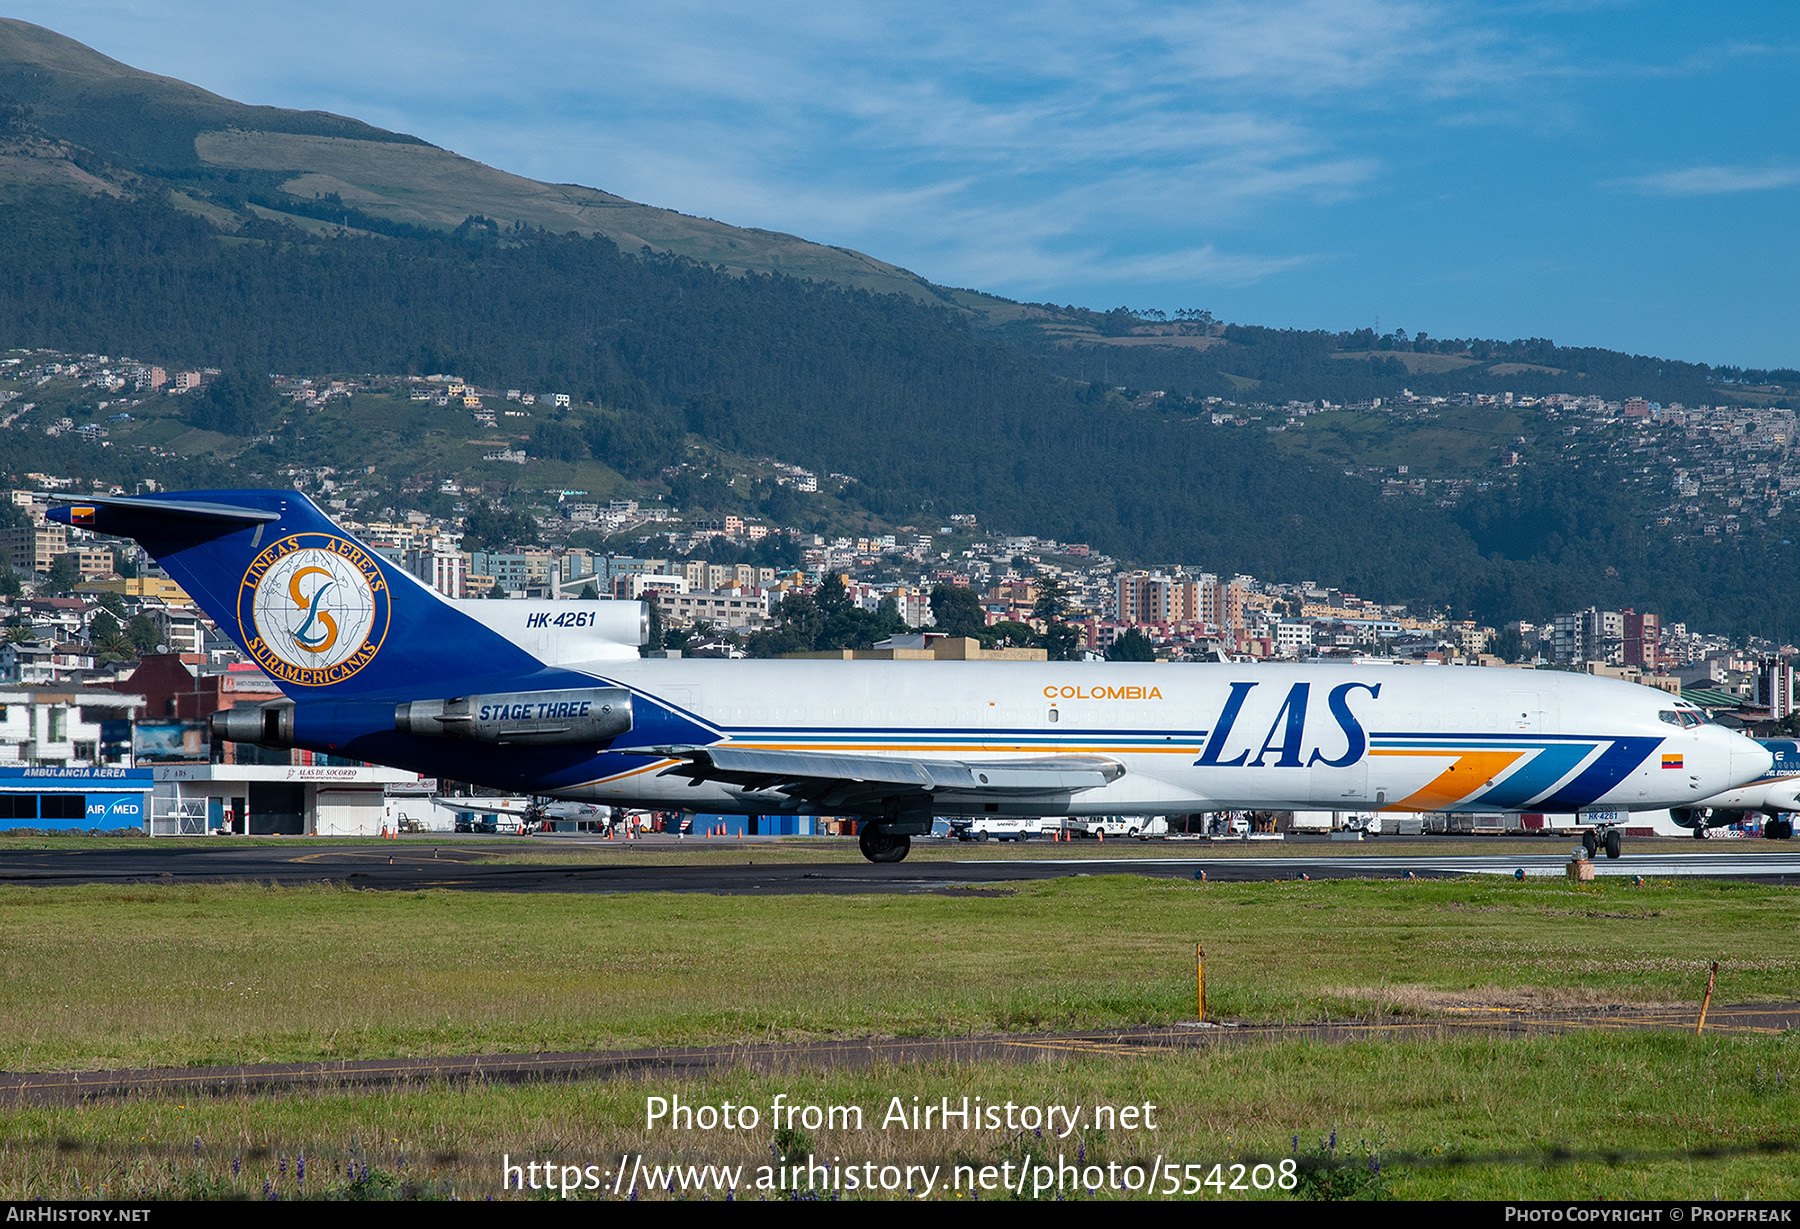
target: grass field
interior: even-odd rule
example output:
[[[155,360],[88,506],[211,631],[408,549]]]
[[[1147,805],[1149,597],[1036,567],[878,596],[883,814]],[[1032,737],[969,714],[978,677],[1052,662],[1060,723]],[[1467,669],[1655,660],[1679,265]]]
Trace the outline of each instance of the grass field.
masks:
[[[1793,950],[1794,889],[1698,882],[1572,886],[1560,881],[1357,881],[1214,884],[1096,875],[939,896],[522,895],[239,886],[6,888],[0,896],[0,1067],[30,1070],[605,1048],[842,1036],[934,1035],[1169,1023],[1193,1014],[1193,944],[1207,945],[1209,1009],[1219,1016],[1260,1022],[1430,1012],[1452,1003],[1697,1002],[1709,961],[1721,961],[1721,1002],[1794,998],[1800,958]]]
[[[1140,1057],[1100,1055],[1035,1062],[556,1084],[438,1088],[367,1094],[324,1093],[220,1100],[150,1097],[104,1106],[7,1112],[0,1144],[0,1198],[557,1197],[502,1189],[501,1161],[594,1167],[610,1183],[622,1156],[656,1164],[733,1166],[736,1198],[788,1198],[789,1192],[756,1190],[758,1171],[778,1153],[839,1159],[840,1166],[938,1165],[936,1197],[971,1197],[945,1188],[957,1166],[1059,1164],[1148,1168],[1154,1158],[1194,1166],[1197,1199],[1325,1197],[1428,1199],[1792,1199],[1800,1196],[1800,1166],[1793,1165],[1800,1040],[1606,1034],[1499,1041],[1463,1038],[1334,1046],[1291,1042]],[[993,1104],[1081,1107],[1082,1124],[1064,1138],[1022,1130],[908,1130],[885,1120],[889,1107],[969,1097]],[[702,1105],[758,1106],[755,1129],[686,1131],[646,1127],[649,1096]],[[769,1108],[779,1094],[795,1105],[861,1107],[863,1126],[775,1131]],[[1154,1104],[1155,1130],[1094,1129],[1090,1107]],[[1273,1183],[1285,1158],[1338,1163],[1289,1194]],[[1227,1186],[1236,1163],[1252,1176],[1259,1161],[1266,1192],[1206,1187],[1214,1165]],[[641,1169],[638,1197],[681,1197]],[[1091,1197],[1079,1178],[1071,1189],[1039,1191],[1041,1197]],[[725,1195],[717,1173],[712,1187],[688,1195]],[[1103,1181],[1092,1197],[1118,1197]]]
[[[1224,885],[1099,875],[950,895],[844,897],[558,896],[235,886],[0,889],[0,1065],[10,1070],[585,1049],[867,1035],[943,1035],[1172,1022],[1193,1016],[1193,943],[1206,943],[1210,1015],[1252,1021],[1398,1016],[1420,1021],[1460,1006],[1696,1001],[1716,958],[1721,1002],[1796,998],[1793,888],[1701,882],[1330,881]],[[1058,1052],[1027,1060],[500,1086],[487,1085],[211,1099],[191,1093],[0,1113],[0,1198],[556,1197],[501,1189],[501,1158],[617,1170],[621,1154],[655,1165],[736,1165],[735,1197],[790,1197],[755,1185],[774,1148],[841,1158],[842,1165],[957,1165],[1099,1165],[1176,1161],[1195,1198],[1793,1198],[1800,1194],[1795,1091],[1800,1038],[1604,1032],[1498,1041],[1461,1033],[1339,1045],[1293,1040],[1144,1055]],[[1082,1124],[1062,1139],[1021,1130],[903,1130],[883,1122],[887,1106],[967,1096],[992,1104],[1157,1105],[1155,1132]],[[792,1103],[862,1107],[863,1127],[676,1131],[644,1122],[647,1097],[768,1107],[779,1094]],[[1298,1155],[1297,1190],[1219,1190],[1239,1163],[1268,1182]],[[1090,1198],[1084,1178],[1042,1196]],[[681,1196],[652,1185],[639,1169],[640,1197]]]
[[[969,842],[949,840],[915,840],[908,862],[1051,861],[1073,859],[1088,861],[1296,858],[1357,858],[1513,856],[1566,856],[1579,839],[1570,833],[1522,838],[1448,837],[1413,838],[1385,837],[1357,842],[1204,840],[1086,840],[1064,843],[1045,840]],[[693,838],[684,840],[608,841],[546,837],[506,841],[503,846],[469,845],[490,861],[539,865],[612,865],[710,863],[743,863],[757,860],[784,863],[864,862],[853,839],[796,838],[779,841]],[[1696,852],[1692,839],[1631,837],[1626,847],[1633,856]],[[1785,847],[1749,840],[1731,850],[1780,852]]]

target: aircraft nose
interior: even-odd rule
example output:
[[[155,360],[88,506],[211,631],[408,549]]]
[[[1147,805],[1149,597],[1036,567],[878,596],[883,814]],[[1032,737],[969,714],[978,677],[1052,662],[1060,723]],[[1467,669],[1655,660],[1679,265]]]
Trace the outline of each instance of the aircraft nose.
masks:
[[[1773,754],[1758,742],[1742,735],[1733,734],[1729,757],[1729,770],[1734,786],[1754,781],[1772,771],[1774,764]]]

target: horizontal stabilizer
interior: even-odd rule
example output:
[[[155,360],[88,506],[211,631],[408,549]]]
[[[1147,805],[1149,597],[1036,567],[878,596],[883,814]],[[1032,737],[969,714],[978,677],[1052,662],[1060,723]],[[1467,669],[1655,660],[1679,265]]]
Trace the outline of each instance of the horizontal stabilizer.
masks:
[[[216,522],[219,527],[232,529],[280,520],[280,512],[201,501],[147,497],[99,497],[71,501],[51,508],[46,513],[47,519],[97,532],[136,538],[148,524],[160,520],[186,521],[198,529],[205,522]]]

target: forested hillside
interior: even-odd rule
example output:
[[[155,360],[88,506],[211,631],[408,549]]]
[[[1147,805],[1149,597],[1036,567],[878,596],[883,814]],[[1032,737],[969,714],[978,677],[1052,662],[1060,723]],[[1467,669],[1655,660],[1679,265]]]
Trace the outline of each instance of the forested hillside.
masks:
[[[455,234],[384,238],[309,238],[278,222],[249,225],[231,237],[160,200],[42,195],[17,199],[0,239],[0,336],[9,344],[156,355],[172,362],[283,371],[452,371],[489,384],[566,389],[607,409],[571,422],[568,438],[631,474],[649,475],[678,458],[686,431],[741,453],[771,455],[858,478],[850,496],[896,523],[971,511],[993,526],[1087,542],[1120,556],[1315,580],[1382,597],[1451,605],[1489,618],[1535,616],[1587,602],[1641,603],[1674,616],[1776,632],[1757,595],[1795,578],[1791,551],[1763,537],[1681,550],[1656,540],[1598,474],[1543,475],[1516,489],[1496,488],[1450,513],[1409,500],[1384,499],[1371,483],[1283,457],[1261,433],[1216,430],[1205,420],[1135,408],[1103,385],[1058,377],[952,312],[909,300],[773,276],[731,277],[673,257],[624,256],[607,240],[506,233],[474,223]]]
[[[1324,398],[1338,403],[1397,397],[1405,389],[1421,396],[1508,392],[1535,397],[1561,393],[1618,400],[1636,396],[1663,403],[1712,404],[1720,401],[1779,406],[1800,406],[1800,370],[1745,371],[1587,347],[1559,346],[1551,340],[1435,339],[1419,334],[1279,329],[1233,324],[1206,329],[1206,345],[1153,344],[1165,327],[1156,321],[1062,310],[1063,319],[1089,324],[1087,328],[1046,328],[1038,321],[1012,323],[1001,330],[1008,339],[1056,373],[1075,379],[1199,398],[1210,396],[1273,403]]]

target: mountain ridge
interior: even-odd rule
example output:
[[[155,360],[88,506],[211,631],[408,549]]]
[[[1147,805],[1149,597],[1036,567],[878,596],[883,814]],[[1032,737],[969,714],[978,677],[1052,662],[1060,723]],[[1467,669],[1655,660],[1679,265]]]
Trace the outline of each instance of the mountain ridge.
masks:
[[[399,223],[451,230],[471,215],[561,234],[604,235],[629,253],[646,246],[739,273],[780,273],[947,304],[950,296],[916,274],[852,249],[814,243],[782,232],[740,227],[639,203],[592,187],[543,183],[487,166],[409,134],[398,133],[324,111],[301,111],[240,103],[174,78],[138,70],[51,30],[14,19],[0,19],[0,101],[43,136],[95,153],[133,175],[155,181],[206,172],[259,172],[280,177],[273,186],[299,198],[335,196],[361,211]]]

